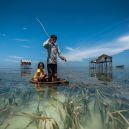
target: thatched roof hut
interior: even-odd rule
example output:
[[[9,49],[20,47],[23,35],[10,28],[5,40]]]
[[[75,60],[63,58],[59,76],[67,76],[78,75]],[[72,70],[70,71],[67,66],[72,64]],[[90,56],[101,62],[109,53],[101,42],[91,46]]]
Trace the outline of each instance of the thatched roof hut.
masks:
[[[101,55],[97,58],[91,61],[90,60],[89,67],[92,68],[97,68],[97,67],[101,68],[105,68],[109,67],[107,66],[112,67],[112,57],[108,55],[104,54]]]
[[[21,60],[21,65],[31,65],[31,61],[29,60]]]
[[[105,62],[112,62],[112,57],[108,55],[104,54],[103,54],[97,58],[98,62],[102,63]]]

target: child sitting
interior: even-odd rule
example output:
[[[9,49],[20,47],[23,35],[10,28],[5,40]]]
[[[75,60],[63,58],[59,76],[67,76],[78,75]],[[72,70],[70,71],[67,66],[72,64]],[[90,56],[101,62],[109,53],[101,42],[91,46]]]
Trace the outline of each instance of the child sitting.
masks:
[[[43,62],[39,62],[38,65],[37,69],[33,78],[34,81],[39,82],[46,81],[47,74],[45,73],[43,69],[44,69],[44,63]]]

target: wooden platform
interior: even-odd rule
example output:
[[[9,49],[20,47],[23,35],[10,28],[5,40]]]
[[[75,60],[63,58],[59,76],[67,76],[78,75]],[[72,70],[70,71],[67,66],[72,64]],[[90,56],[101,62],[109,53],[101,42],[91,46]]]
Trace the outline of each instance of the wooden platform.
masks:
[[[37,82],[32,79],[30,82],[34,84],[68,84],[70,82],[64,79],[57,79],[57,81],[49,82],[48,81],[42,82]]]

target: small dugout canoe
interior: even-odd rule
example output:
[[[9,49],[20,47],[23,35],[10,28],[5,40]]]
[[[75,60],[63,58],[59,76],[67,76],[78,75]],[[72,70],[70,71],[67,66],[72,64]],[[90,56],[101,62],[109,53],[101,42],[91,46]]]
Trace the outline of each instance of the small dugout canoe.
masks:
[[[57,81],[50,82],[48,81],[41,82],[37,82],[32,79],[30,82],[34,84],[69,84],[69,81],[68,81],[64,79],[57,79]]]

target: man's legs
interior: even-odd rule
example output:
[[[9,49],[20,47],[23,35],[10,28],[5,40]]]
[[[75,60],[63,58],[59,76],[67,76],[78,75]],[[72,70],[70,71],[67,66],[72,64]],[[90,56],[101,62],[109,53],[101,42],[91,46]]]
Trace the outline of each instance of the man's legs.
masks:
[[[49,82],[54,81],[57,79],[57,64],[47,64],[48,76],[48,81],[51,81]]]
[[[52,68],[51,64],[47,64],[48,77],[48,81],[51,82],[52,80]]]
[[[56,81],[57,79],[57,64],[53,64],[53,80]]]

